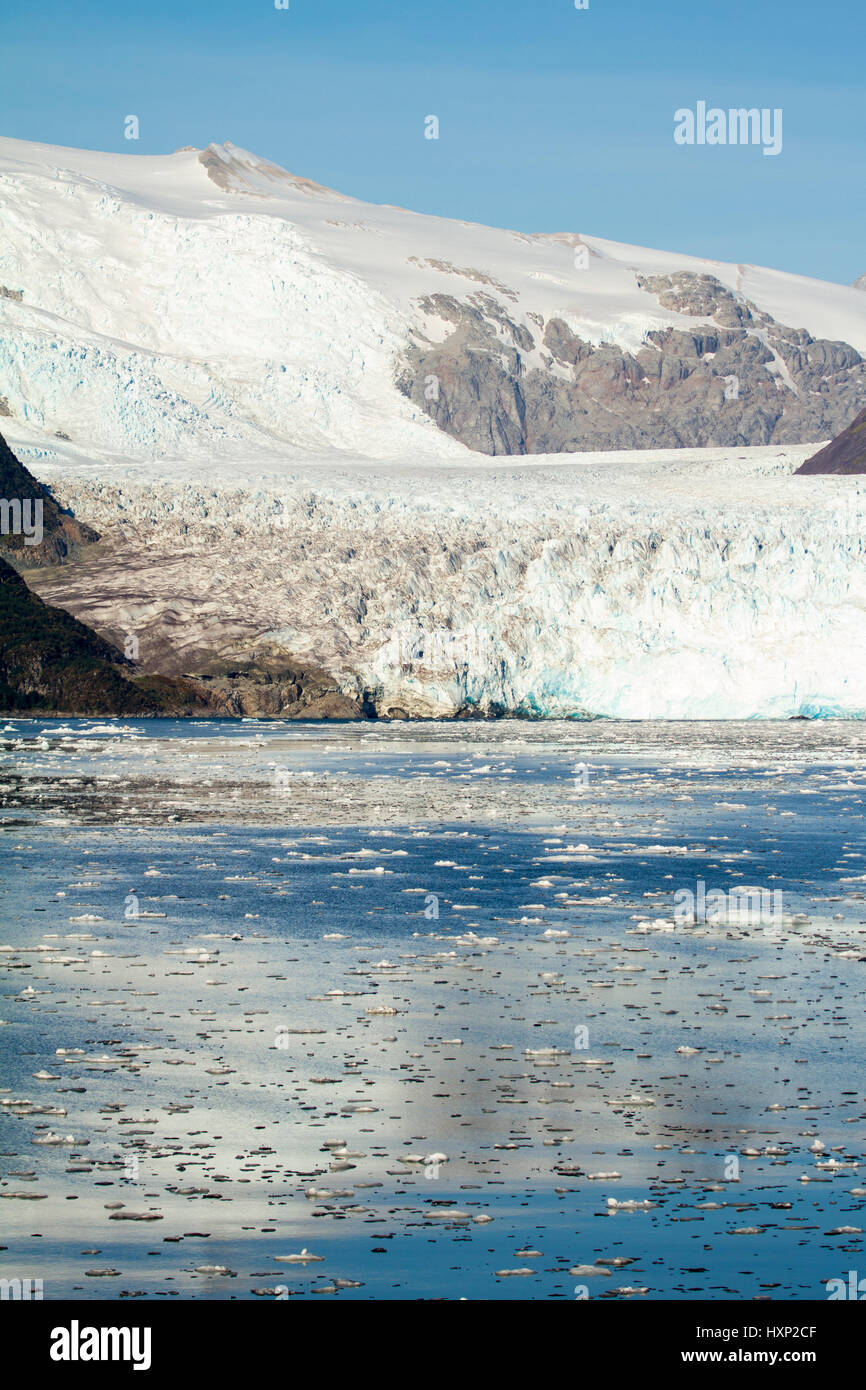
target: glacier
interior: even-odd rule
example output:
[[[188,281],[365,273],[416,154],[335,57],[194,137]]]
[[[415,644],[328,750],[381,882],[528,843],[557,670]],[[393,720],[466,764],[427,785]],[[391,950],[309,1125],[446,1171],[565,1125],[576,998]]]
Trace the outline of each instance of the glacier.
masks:
[[[166,475],[130,461],[97,467],[61,442],[38,458],[39,473],[61,499],[105,535],[102,543],[62,573],[33,575],[33,584],[46,600],[62,585],[62,606],[121,644],[128,632],[138,636],[143,661],[164,650],[167,631],[177,652],[178,672],[199,670],[206,661],[241,662],[292,653],[339,676],[344,694],[368,697],[382,716],[441,717],[470,714],[639,719],[862,718],[866,712],[866,570],[863,563],[866,480],[792,476],[809,449],[704,450],[549,458],[445,467],[327,462],[263,472],[240,483],[230,466],[212,467],[206,483],[192,464]],[[19,434],[16,452],[30,466],[26,437]]]
[[[156,460],[242,458],[247,466],[269,453],[298,459],[335,450],[352,456],[458,462],[492,439],[487,452],[546,452],[582,448],[819,442],[809,431],[818,420],[827,439],[866,404],[866,298],[853,288],[759,267],[637,247],[581,233],[527,234],[373,205],[302,179],[229,143],[156,156],[106,154],[0,138],[0,414],[101,450]],[[506,404],[523,390],[532,426],[522,435]],[[442,374],[448,409],[434,409],[425,391],[430,374]],[[721,395],[731,375],[741,378],[739,398]]]
[[[435,304],[482,314],[491,355],[519,353],[518,371],[565,380],[562,352],[576,341],[634,352],[653,342],[735,337],[740,315],[781,399],[833,401],[833,372],[852,401],[866,381],[866,298],[857,290],[750,265],[732,265],[575,234],[529,235],[370,205],[297,177],[230,144],[152,157],[102,154],[0,139],[0,427],[21,460],[103,539],[73,564],[27,577],[33,589],[117,642],[136,636],[144,669],[193,674],[211,666],[285,657],[312,662],[384,716],[422,718],[479,715],[629,719],[862,718],[866,712],[866,582],[863,563],[864,484],[854,478],[794,478],[795,470],[820,442],[484,456],[448,434],[397,386],[397,366],[410,341],[435,350],[447,327]],[[561,322],[559,356],[547,354],[540,327]],[[731,321],[710,320],[699,305],[707,294]],[[614,397],[593,402],[600,418],[617,414]],[[574,270],[585,246],[591,272]],[[796,380],[784,363],[806,361]]]

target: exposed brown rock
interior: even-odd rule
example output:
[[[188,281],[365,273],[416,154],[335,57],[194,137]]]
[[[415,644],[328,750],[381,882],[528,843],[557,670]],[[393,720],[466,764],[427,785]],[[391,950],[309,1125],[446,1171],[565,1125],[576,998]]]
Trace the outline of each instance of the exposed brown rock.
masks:
[[[632,353],[613,341],[591,343],[582,339],[562,320],[552,317],[543,328],[537,316],[527,315],[527,323],[515,321],[515,311],[488,292],[475,292],[463,300],[444,294],[428,295],[419,303],[425,314],[452,326],[444,341],[433,343],[416,333],[398,372],[397,387],[442,428],[472,449],[491,455],[670,447],[730,447],[811,442],[835,434],[852,414],[866,405],[866,362],[850,344],[813,338],[809,333],[777,322],[751,302],[736,296],[713,275],[684,272],[675,275],[638,277],[639,286],[666,308],[697,320],[692,328],[670,327],[646,332],[642,346]]]
[[[232,716],[309,720],[355,720],[375,716],[375,710],[368,701],[343,694],[336,680],[320,669],[305,663],[294,664],[288,658],[262,660],[230,665],[225,663],[217,664],[186,678],[214,712]]]
[[[30,504],[31,509],[40,502],[42,540],[32,545],[21,531],[0,534],[0,549],[10,565],[20,570],[40,568],[64,563],[79,554],[82,548],[98,540],[98,533],[61,508],[48,490],[19,461],[0,434],[0,498],[7,503]]]
[[[796,471],[800,474],[866,474],[866,409],[864,409],[841,434],[809,459]]]

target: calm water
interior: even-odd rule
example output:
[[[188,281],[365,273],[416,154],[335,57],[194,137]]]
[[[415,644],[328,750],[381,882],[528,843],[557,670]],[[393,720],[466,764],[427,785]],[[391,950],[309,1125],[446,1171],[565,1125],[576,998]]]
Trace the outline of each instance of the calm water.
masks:
[[[0,1004],[0,1277],[42,1278],[45,1297],[823,1298],[825,1281],[865,1267],[861,1229],[866,1186],[862,1070],[866,838],[863,833],[865,732],[860,725],[293,725],[10,721],[5,730],[2,856],[4,991]],[[762,888],[775,911],[692,923],[675,916],[676,895]]]

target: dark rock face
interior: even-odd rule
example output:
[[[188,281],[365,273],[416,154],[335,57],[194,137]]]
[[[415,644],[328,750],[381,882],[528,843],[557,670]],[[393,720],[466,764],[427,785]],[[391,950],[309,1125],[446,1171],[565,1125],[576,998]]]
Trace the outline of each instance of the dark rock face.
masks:
[[[11,565],[18,569],[36,568],[63,563],[80,553],[81,548],[98,540],[98,533],[62,510],[46,488],[36,480],[20,462],[0,434],[0,498],[7,504],[2,522],[6,534],[0,534],[0,548]],[[18,520],[13,525],[12,516],[21,517],[22,511],[29,524],[30,537],[25,536]],[[36,517],[40,517],[41,540],[33,527]]]
[[[326,672],[309,665],[294,665],[283,659],[215,666],[189,679],[193,680],[214,713],[235,716],[307,720],[356,720],[376,716],[374,707],[367,701],[348,697],[341,692],[339,686]]]
[[[329,674],[311,666],[248,662],[234,669],[207,669],[202,676],[164,675],[163,669],[178,670],[170,652],[164,652],[165,665],[147,670],[125,658],[117,646],[59,607],[50,606],[30,590],[18,571],[48,569],[79,558],[83,548],[100,539],[96,532],[61,509],[48,492],[24,467],[0,435],[0,497],[20,510],[3,512],[6,531],[0,541],[0,619],[0,712],[113,716],[251,716],[308,719],[356,719],[376,716],[371,702],[346,698]],[[41,541],[29,545],[21,526],[22,514],[27,520],[26,528],[32,537],[35,503],[41,503]],[[50,587],[61,601],[70,589],[59,570]]]
[[[0,575],[0,710],[6,713],[49,713],[114,715],[160,713],[162,701],[136,687],[130,679],[134,670],[118,649],[62,609],[47,605],[29,589],[18,571],[59,565],[74,557],[82,547],[98,540],[97,533],[62,510],[43,486],[27,471],[0,435],[0,497],[5,505],[3,519],[5,534],[0,534]],[[22,514],[26,521],[26,529],[36,544],[30,544],[21,526]],[[39,518],[41,540],[33,523]]]
[[[117,648],[61,608],[51,607],[29,590],[22,576],[0,557],[0,715],[37,713],[88,716],[184,717],[193,716],[250,716],[316,720],[354,720],[377,716],[369,701],[348,699],[329,675],[309,666],[269,668],[252,665],[187,677],[137,673],[137,669]]]
[[[837,437],[803,464],[797,471],[800,474],[866,474],[866,408]]]
[[[448,433],[473,449],[490,455],[672,447],[738,446],[809,442],[839,431],[852,414],[866,405],[866,362],[846,343],[813,339],[806,331],[783,326],[748,301],[737,298],[713,276],[690,274],[645,277],[637,282],[664,307],[703,320],[692,329],[672,328],[648,332],[635,354],[612,343],[593,345],[574,334],[563,320],[528,315],[529,323],[517,322],[499,299],[481,290],[462,301],[438,293],[422,301],[423,312],[452,326],[450,334],[438,345],[416,335],[398,371],[397,387]]]
[[[131,668],[119,651],[63,610],[50,607],[30,591],[16,570],[0,557],[0,709],[6,713],[48,712],[109,715],[144,714],[154,711],[154,701],[130,682]]]

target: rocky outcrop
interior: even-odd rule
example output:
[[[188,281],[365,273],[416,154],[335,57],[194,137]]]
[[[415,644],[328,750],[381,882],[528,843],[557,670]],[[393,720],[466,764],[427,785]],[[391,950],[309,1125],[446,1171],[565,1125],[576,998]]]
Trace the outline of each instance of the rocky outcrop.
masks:
[[[0,549],[9,563],[18,569],[38,568],[62,563],[80,554],[82,548],[99,540],[97,532],[80,522],[60,507],[51,494],[19,461],[0,434],[0,505],[3,509],[0,536]]]
[[[612,342],[591,343],[577,335],[563,319],[529,315],[523,323],[496,296],[481,290],[462,300],[443,294],[431,295],[419,303],[427,321],[438,319],[447,327],[444,342],[433,342],[416,332],[400,367],[396,384],[445,431],[471,448],[490,455],[668,447],[741,446],[808,442],[838,432],[853,412],[866,406],[866,362],[846,343],[813,338],[806,330],[786,327],[711,276],[684,272],[675,275],[638,277],[639,287],[656,297],[661,307],[698,320],[693,327],[650,329],[634,353]]]
[[[22,576],[0,557],[0,715],[38,714],[67,716],[210,717],[252,716],[287,719],[340,720],[376,717],[375,707],[366,701],[348,698],[327,674],[307,666],[258,667],[253,664],[187,677],[143,673],[114,646],[61,608],[49,606],[29,590]]]
[[[0,557],[0,708],[4,713],[51,712],[106,715],[145,714],[154,711],[154,700],[130,682],[132,670],[119,651],[61,609],[51,608],[28,589],[21,575]]]
[[[60,507],[49,491],[27,471],[0,435],[0,496],[7,504],[0,547],[6,558],[0,558],[0,713],[38,712],[68,715],[209,716],[251,716],[302,719],[357,719],[376,715],[373,703],[344,694],[338,683],[325,672],[311,665],[264,661],[204,666],[201,674],[183,675],[178,648],[164,642],[147,664],[128,658],[110,637],[124,641],[123,634],[111,631],[104,637],[59,606],[53,606],[32,592],[18,572],[50,571],[39,577],[52,597],[66,602],[73,592],[78,569],[57,571],[56,567],[81,558],[82,548],[100,540],[97,532]],[[38,515],[39,539],[33,524]]]
[[[222,715],[305,720],[354,720],[376,716],[376,706],[368,700],[343,693],[339,683],[325,672],[307,664],[294,665],[289,660],[263,660],[244,663],[215,665],[190,678],[205,696],[212,711]]]
[[[113,644],[60,608],[50,606],[29,590],[22,576],[0,557],[0,715],[35,713],[70,716],[207,717],[250,717],[310,720],[354,720],[378,716],[374,702],[345,695],[336,681],[318,668],[285,662],[233,665],[187,676],[171,676],[143,671]]]
[[[796,471],[800,474],[866,474],[866,409],[864,409],[841,434],[809,459]]]

